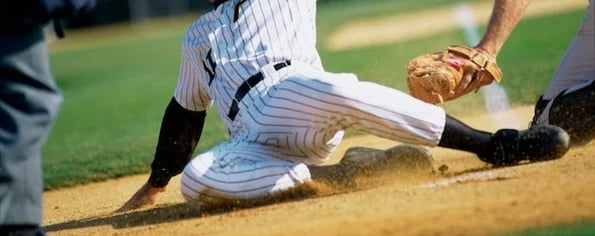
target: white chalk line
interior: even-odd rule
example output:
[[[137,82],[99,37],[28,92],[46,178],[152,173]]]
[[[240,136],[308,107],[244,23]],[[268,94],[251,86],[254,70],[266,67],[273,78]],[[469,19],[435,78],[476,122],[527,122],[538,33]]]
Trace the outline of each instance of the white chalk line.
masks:
[[[504,180],[514,178],[514,176],[508,176],[501,173],[497,173],[493,171],[485,171],[479,172],[470,173],[445,179],[429,183],[421,184],[413,189],[429,189],[449,186],[453,184],[460,184],[472,182],[485,181]]]

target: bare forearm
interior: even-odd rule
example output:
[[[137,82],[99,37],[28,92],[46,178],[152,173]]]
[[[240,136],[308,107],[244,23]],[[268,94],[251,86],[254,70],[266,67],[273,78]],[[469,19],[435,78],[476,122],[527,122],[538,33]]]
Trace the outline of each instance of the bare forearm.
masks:
[[[522,17],[531,0],[495,0],[492,14],[485,33],[482,39],[476,48],[489,54],[495,58],[498,54],[501,48],[513,31]]]

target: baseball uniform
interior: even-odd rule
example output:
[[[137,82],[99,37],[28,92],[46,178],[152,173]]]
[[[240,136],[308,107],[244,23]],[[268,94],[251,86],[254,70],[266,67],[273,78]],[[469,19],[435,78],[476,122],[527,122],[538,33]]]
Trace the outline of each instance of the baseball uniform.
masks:
[[[573,140],[581,142],[590,140],[595,134],[595,127],[593,123],[595,119],[595,23],[595,0],[590,0],[583,23],[567,50],[559,65],[556,69],[551,81],[536,106],[536,112],[532,125],[545,124],[551,124],[558,125],[567,130],[570,134]]]
[[[397,90],[373,83],[361,81],[353,74],[328,72],[324,70],[316,48],[316,0],[293,0],[285,1],[263,0],[229,0],[219,1],[214,10],[204,15],[191,25],[185,35],[183,43],[179,80],[174,95],[176,101],[185,109],[193,111],[204,111],[214,104],[221,119],[230,135],[230,139],[197,156],[184,168],[182,178],[182,193],[190,202],[221,198],[241,199],[257,197],[293,187],[311,178],[307,165],[319,165],[325,163],[342,139],[345,128],[362,129],[377,136],[414,144],[434,146],[439,142],[445,123],[444,109],[417,100]]]

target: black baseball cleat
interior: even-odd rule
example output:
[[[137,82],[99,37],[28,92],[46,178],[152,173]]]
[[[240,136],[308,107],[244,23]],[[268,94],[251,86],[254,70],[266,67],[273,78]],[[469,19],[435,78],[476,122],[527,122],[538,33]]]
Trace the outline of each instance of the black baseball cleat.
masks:
[[[549,125],[537,125],[526,130],[520,131],[512,129],[502,129],[493,134],[490,143],[486,148],[486,152],[478,156],[483,161],[491,164],[495,166],[505,166],[517,164],[522,161],[531,161],[531,162],[552,160],[560,158],[569,150],[570,138],[567,132],[557,126]]]

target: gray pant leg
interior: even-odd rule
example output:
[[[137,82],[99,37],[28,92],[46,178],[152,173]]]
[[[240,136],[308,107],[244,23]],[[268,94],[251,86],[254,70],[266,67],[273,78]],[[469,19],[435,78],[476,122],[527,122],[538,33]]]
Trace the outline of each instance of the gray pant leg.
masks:
[[[532,125],[543,124],[551,124],[559,126],[565,129],[570,135],[573,144],[579,144],[590,141],[595,135],[595,97],[594,99],[595,78],[595,0],[590,0],[586,15],[582,25],[557,68],[550,83],[542,96],[536,105],[535,112]]]
[[[582,25],[567,50],[556,70],[550,82],[543,95],[543,100],[550,100],[559,94],[564,90],[571,88],[580,84],[585,84],[595,79],[595,1],[591,0],[589,5]]]
[[[41,150],[58,111],[62,98],[50,73],[48,53],[42,30],[38,28],[30,32],[17,35],[0,35],[0,225],[37,225],[41,224],[43,183],[41,164]]]

